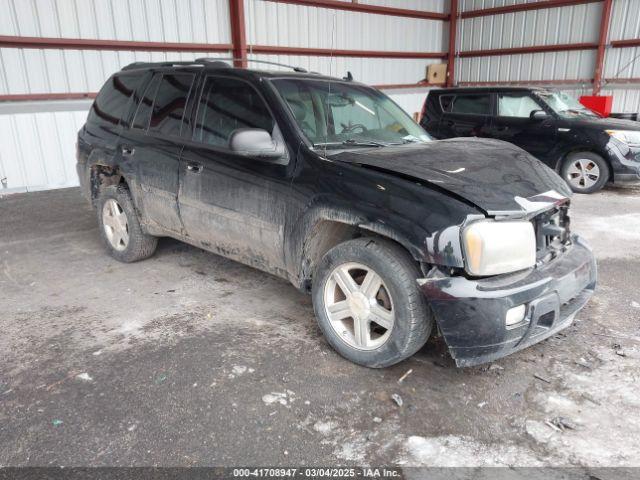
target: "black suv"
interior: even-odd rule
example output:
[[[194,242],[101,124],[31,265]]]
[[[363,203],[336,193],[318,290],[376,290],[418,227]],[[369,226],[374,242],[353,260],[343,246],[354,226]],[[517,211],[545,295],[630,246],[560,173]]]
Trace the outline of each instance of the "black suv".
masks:
[[[627,120],[602,118],[565,93],[536,88],[496,88],[457,88],[433,90],[429,92],[422,111],[421,125],[434,137],[440,139],[470,136],[493,138],[506,141],[517,145],[560,173],[575,192],[588,193],[598,191],[609,181],[617,183],[640,181],[640,123]]]
[[[423,129],[384,94],[364,84],[306,73],[270,72],[231,68],[226,64],[205,59],[191,63],[133,64],[112,76],[101,90],[78,137],[77,168],[84,194],[96,208],[102,239],[112,256],[127,263],[152,256],[159,236],[172,237],[290,280],[297,288],[311,293],[318,322],[329,343],[349,360],[371,367],[385,367],[407,358],[424,345],[436,322],[458,365],[473,365],[503,356],[546,338],[567,326],[592,294],[596,280],[595,260],[588,246],[568,229],[569,189],[556,173],[519,148],[491,140],[460,139],[433,142]]]

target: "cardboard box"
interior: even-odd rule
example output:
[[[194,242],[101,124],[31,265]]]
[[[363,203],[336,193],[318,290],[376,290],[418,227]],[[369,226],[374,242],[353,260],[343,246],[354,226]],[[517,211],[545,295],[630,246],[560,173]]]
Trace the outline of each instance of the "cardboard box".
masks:
[[[439,64],[431,64],[427,66],[426,73],[426,79],[427,83],[432,84],[442,84],[446,82],[447,68],[447,63],[441,63]]]

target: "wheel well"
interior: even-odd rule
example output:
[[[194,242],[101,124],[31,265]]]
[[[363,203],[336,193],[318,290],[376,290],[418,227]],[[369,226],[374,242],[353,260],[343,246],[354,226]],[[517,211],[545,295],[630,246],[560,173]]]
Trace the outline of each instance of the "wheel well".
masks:
[[[608,169],[608,182],[614,182],[613,170],[610,162],[606,155],[603,155],[602,152],[593,149],[585,148],[576,148],[565,153],[558,161],[555,169],[558,174],[561,174],[562,165],[569,155],[576,153],[584,152],[596,154],[602,158],[606,164]]]
[[[120,171],[118,167],[114,167],[102,165],[94,165],[91,169],[91,173],[90,177],[91,181],[91,198],[94,203],[98,196],[101,189],[107,186],[123,184],[128,187],[126,180]]]
[[[314,273],[318,264],[328,251],[339,244],[352,239],[363,237],[379,238],[397,245],[406,251],[411,256],[410,252],[400,243],[393,239],[360,227],[359,226],[331,220],[321,220],[315,224],[304,243],[302,255],[301,282],[301,286],[303,290],[310,291]]]

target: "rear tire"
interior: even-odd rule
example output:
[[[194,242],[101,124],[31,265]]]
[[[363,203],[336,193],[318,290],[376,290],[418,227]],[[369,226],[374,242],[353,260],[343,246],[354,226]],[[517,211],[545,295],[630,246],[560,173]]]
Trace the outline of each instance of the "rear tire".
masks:
[[[591,152],[573,152],[566,157],[563,162],[561,168],[561,176],[567,183],[573,192],[586,194],[596,192],[603,188],[609,179],[609,167],[606,161],[598,154]]]
[[[140,225],[137,212],[133,204],[128,188],[124,185],[114,185],[103,188],[100,192],[97,203],[97,213],[101,237],[110,255],[119,261],[127,263],[143,260],[153,255],[157,246],[157,238],[143,232]]]
[[[397,363],[416,353],[427,341],[433,325],[433,317],[416,281],[421,274],[415,262],[406,251],[392,242],[375,238],[359,238],[342,243],[327,252],[316,269],[312,289],[313,304],[318,324],[332,347],[345,358],[360,365],[375,368],[386,367]]]

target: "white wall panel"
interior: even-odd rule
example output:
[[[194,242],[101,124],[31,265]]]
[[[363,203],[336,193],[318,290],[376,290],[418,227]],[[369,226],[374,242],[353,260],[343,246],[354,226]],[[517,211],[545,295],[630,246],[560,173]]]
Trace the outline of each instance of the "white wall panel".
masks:
[[[435,0],[359,0],[358,3],[405,9],[444,13],[448,12],[449,5],[449,1]],[[353,0],[343,0],[349,2]]]
[[[571,43],[592,43],[597,42],[602,7],[601,2],[581,5],[558,8],[536,10],[464,19],[459,24],[460,39],[458,45],[462,51],[470,50],[507,48],[522,47],[536,45],[547,45]]]
[[[470,57],[459,59],[457,65],[457,82],[482,82],[505,81],[515,82],[526,81],[584,79],[592,78],[595,64],[595,53],[591,51],[564,51],[517,55],[510,55],[487,57]]]
[[[462,11],[476,10],[488,8],[500,7],[512,5],[518,5],[526,3],[532,3],[540,0],[459,0],[459,10]]]
[[[254,44],[304,47],[366,50],[439,52],[446,49],[444,34],[447,32],[443,21],[389,16],[303,6],[259,0],[246,0],[247,29],[247,43]]]
[[[425,77],[426,65],[439,62],[439,60],[425,59],[390,59],[368,58],[334,57],[314,57],[291,55],[275,55],[255,54],[249,55],[249,59],[261,60],[280,63],[288,65],[299,66],[308,70],[331,76],[342,77],[346,76],[347,71],[351,71],[355,80],[369,84],[401,84],[416,83]],[[249,62],[249,67],[266,70],[281,70],[282,68],[276,66],[264,65]]]
[[[188,61],[203,57],[230,57],[231,53],[210,52],[157,52],[121,51],[63,50],[46,50],[4,48],[0,50],[0,69],[7,73],[0,75],[0,94],[97,92],[110,75],[128,64],[138,61],[152,62],[169,61]]]
[[[632,88],[605,88],[601,91],[603,95],[613,95],[613,104],[612,111],[620,113],[633,113],[640,114],[640,88],[636,86]]]
[[[199,43],[230,43],[230,33],[228,0],[0,0],[0,35],[145,41]]]
[[[640,47],[629,47],[625,48],[608,49],[606,53],[605,60],[604,74],[605,78],[640,78]]]
[[[411,116],[416,112],[420,112],[427,96],[429,92],[430,88],[413,88],[411,89],[394,89],[384,90],[384,93],[390,97]]]
[[[611,19],[609,29],[609,40],[620,40],[640,38],[640,0],[614,0],[612,8]]]
[[[86,119],[86,112],[76,111],[72,112],[58,112],[0,115],[0,180],[7,179],[0,184],[0,193],[12,191],[28,191],[75,186],[78,182],[75,170],[75,142],[77,132]]]

